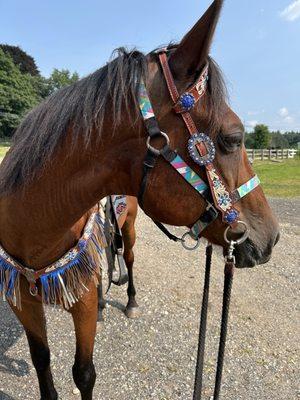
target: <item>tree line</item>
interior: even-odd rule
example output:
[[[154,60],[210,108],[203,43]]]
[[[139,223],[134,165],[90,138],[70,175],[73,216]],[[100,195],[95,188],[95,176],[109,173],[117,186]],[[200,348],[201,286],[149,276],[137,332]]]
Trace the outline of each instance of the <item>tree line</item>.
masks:
[[[78,80],[79,76],[77,72],[72,73],[67,69],[58,70],[54,68],[49,78],[43,77],[40,72],[33,57],[29,55],[19,47],[4,44],[0,44],[0,137],[5,137],[10,138],[13,134],[15,129],[26,112],[55,91]],[[266,125],[256,125],[252,133],[246,133],[245,140],[246,147],[258,149],[263,148],[282,148],[297,147],[298,142],[300,142],[300,132],[287,132],[283,134],[279,131],[271,133]]]
[[[45,98],[50,95],[55,91],[78,80],[79,76],[76,72],[72,73],[67,69],[58,70],[54,68],[49,78],[43,77],[40,73],[34,59],[19,47],[4,44],[0,44],[0,137],[10,138],[13,134],[15,129],[26,112],[35,106]]]
[[[277,149],[296,148],[300,142],[300,132],[291,131],[283,133],[279,131],[269,131],[269,127],[263,124],[259,124],[254,127],[254,132],[246,133],[245,138],[245,144],[247,148],[258,149]]]

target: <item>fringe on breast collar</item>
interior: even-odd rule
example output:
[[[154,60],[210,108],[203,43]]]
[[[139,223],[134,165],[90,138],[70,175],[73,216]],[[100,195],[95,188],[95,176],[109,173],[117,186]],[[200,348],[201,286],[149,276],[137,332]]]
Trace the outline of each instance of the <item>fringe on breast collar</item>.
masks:
[[[91,214],[91,215],[85,226],[83,234],[76,246],[71,249],[62,257],[54,263],[40,270],[36,271],[23,266],[15,260],[4,249],[0,244],[0,295],[21,310],[21,303],[20,280],[21,275],[25,276],[29,283],[30,287],[30,293],[35,297],[38,293],[37,283],[40,282],[41,294],[42,302],[46,304],[61,304],[67,309],[71,308],[85,292],[88,291],[88,284],[92,279],[97,286],[100,273],[104,260],[106,241],[104,233],[104,222],[98,212]]]

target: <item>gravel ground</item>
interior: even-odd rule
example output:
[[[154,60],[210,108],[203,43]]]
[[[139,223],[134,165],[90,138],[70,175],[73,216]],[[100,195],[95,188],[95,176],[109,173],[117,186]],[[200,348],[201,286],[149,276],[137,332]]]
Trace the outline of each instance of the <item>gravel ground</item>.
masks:
[[[136,249],[136,283],[139,302],[144,313],[139,320],[128,320],[122,312],[126,299],[126,289],[114,287],[109,295],[105,323],[101,325],[96,339],[95,360],[97,379],[94,399],[100,400],[192,399],[192,393],[201,290],[203,277],[203,247],[201,252],[187,253],[179,245],[168,242],[150,221],[140,212],[137,226],[138,234]],[[238,270],[235,275],[222,395],[222,399],[249,400],[292,400],[300,398],[299,375],[299,276],[300,198],[292,200],[274,199],[270,201],[280,217],[282,237],[274,252],[273,260],[266,265],[250,270]],[[0,301],[0,400],[39,399],[36,375],[31,365],[25,335],[6,304]],[[49,340],[52,353],[52,366],[55,383],[61,399],[66,400],[80,399],[78,395],[73,393],[75,387],[72,380],[71,368],[74,354],[74,337],[71,320],[67,313],[59,309],[47,308]],[[213,261],[208,343],[206,360],[205,399],[210,398],[214,373],[221,303],[223,266],[221,255],[216,254]]]

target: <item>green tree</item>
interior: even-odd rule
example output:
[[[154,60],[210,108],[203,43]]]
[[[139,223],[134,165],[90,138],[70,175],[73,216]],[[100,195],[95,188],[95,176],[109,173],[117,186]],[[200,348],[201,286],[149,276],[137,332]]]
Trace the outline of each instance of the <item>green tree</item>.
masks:
[[[71,72],[67,69],[61,69],[63,70],[54,69],[49,79],[48,78],[49,94],[50,94],[55,91],[71,84],[79,80],[79,76],[77,72],[74,72],[72,75]]]
[[[257,149],[259,149],[268,148],[270,143],[270,133],[268,127],[265,125],[261,124],[255,126],[254,131],[251,135],[252,135],[253,141],[253,147]]]
[[[37,76],[40,74],[35,61],[34,58],[29,55],[19,47],[17,46],[13,46],[5,44],[0,44],[0,48],[7,54],[10,55],[15,65],[19,68],[22,73],[27,73],[33,76]]]
[[[280,131],[275,131],[277,132],[271,132],[270,148],[271,147],[277,149],[279,148],[284,149],[282,148],[287,148],[289,147],[289,143],[287,139]]]
[[[245,136],[245,147],[249,149],[253,149],[254,147],[254,140],[253,133],[246,133]]]
[[[40,97],[37,93],[36,88],[33,82],[34,77],[29,74],[22,74],[19,68],[14,63],[11,57],[0,48],[0,136],[11,136],[25,113],[39,102]]]
[[[300,132],[290,131],[291,132],[286,132],[283,134],[284,138],[288,141],[289,145],[289,147],[297,148],[298,144],[300,141]]]

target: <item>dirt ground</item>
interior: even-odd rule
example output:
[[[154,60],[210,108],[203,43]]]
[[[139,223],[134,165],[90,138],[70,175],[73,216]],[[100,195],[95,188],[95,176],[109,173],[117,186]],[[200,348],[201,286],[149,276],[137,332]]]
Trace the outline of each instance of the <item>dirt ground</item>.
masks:
[[[140,213],[138,220],[138,238],[135,250],[136,258],[135,274],[138,297],[143,313],[139,320],[128,320],[122,312],[126,301],[126,288],[113,288],[109,295],[105,318],[97,336],[94,358],[97,374],[94,396],[95,400],[163,400],[192,399],[192,394],[201,293],[204,272],[203,261],[204,248],[192,253],[185,252],[180,245],[169,242],[144,214]],[[300,398],[299,373],[299,349],[300,327],[299,320],[300,198],[292,200],[276,199],[271,200],[272,205],[279,216],[282,236],[269,263],[256,269],[236,271],[232,296],[229,336],[227,344],[222,399],[247,400],[292,400]],[[29,353],[24,333],[5,303],[0,301],[0,400],[39,399],[37,379],[29,357]],[[73,385],[71,369],[74,355],[74,336],[71,320],[67,313],[59,309],[47,308],[49,342],[52,353],[52,366],[55,383],[61,400],[79,400]],[[215,254],[213,262],[212,285],[210,301],[209,334],[206,358],[205,399],[210,399],[216,358],[222,290],[223,263],[220,254]]]

